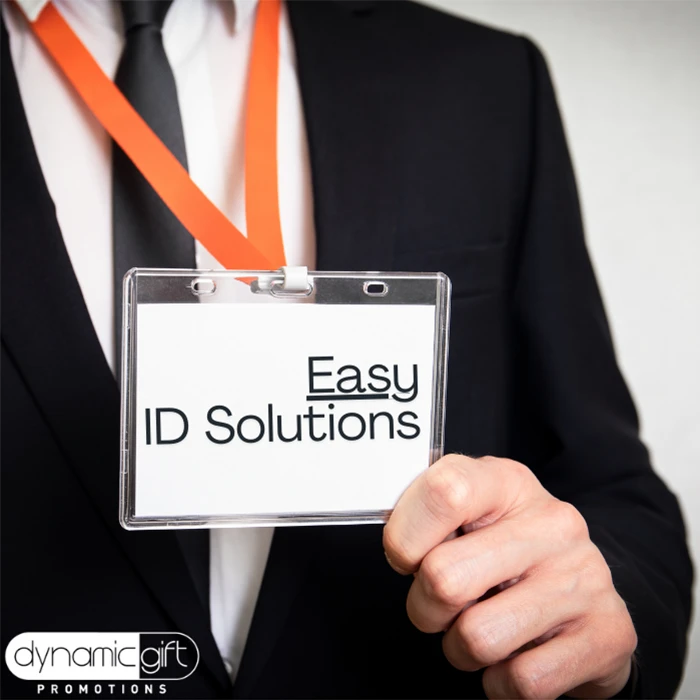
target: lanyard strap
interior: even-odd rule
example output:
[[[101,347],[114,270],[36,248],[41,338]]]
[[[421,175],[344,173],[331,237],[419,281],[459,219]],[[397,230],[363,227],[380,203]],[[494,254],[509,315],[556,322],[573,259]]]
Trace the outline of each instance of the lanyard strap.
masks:
[[[247,238],[240,232],[194,183],[187,172],[107,76],[52,3],[48,3],[30,26],[38,38],[93,114],[115,142],[119,145],[181,223],[225,267],[231,269],[276,269],[285,264],[279,209],[277,177],[277,89],[279,54],[279,24],[281,0],[259,0],[253,40],[248,87],[245,132],[245,174]]]

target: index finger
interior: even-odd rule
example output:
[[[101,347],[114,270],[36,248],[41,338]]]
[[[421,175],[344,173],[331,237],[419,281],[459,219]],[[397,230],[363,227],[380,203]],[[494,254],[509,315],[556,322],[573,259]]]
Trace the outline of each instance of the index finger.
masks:
[[[528,480],[535,477],[526,467],[514,461],[489,457],[476,459],[458,455],[447,455],[434,464],[419,476],[402,495],[384,529],[383,538],[385,552],[392,567],[400,573],[408,574],[416,571],[426,554],[457,529],[466,524],[478,527],[496,521],[513,508],[522,496],[523,487]]]

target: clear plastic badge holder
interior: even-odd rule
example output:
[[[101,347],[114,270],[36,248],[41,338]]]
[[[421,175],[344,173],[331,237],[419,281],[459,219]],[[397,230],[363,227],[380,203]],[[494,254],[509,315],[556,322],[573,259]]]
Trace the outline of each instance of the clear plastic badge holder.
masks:
[[[418,474],[442,456],[450,298],[450,281],[443,273],[312,272],[292,267],[273,272],[134,269],[125,278],[123,323],[120,522],[127,529],[195,528],[365,523],[384,522],[404,489]]]

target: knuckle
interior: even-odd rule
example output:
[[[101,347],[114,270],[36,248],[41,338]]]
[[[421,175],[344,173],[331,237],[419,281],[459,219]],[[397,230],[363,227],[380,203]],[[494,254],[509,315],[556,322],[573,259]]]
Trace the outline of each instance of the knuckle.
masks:
[[[563,539],[570,540],[578,540],[587,539],[589,535],[588,527],[584,518],[580,512],[572,505],[566,501],[554,500],[552,507],[556,530]]]
[[[591,563],[584,567],[585,574],[590,586],[597,592],[603,593],[614,589],[614,586],[611,571],[607,563],[596,547],[595,555],[593,555]]]
[[[463,468],[457,457],[445,459],[442,463],[429,468],[425,474],[425,487],[426,505],[429,511],[436,517],[440,519],[462,512],[469,501],[470,490]]]
[[[509,668],[509,683],[515,697],[522,698],[526,700],[537,700],[548,697],[548,694],[540,668],[534,664],[526,656],[519,656],[514,659]]]
[[[612,605],[606,605],[600,610],[592,627],[589,639],[592,645],[599,649],[603,659],[602,670],[606,673],[614,674],[618,673],[620,668],[635,652],[637,645],[637,635],[632,621],[623,600],[619,599]]]
[[[517,461],[505,458],[489,458],[489,460],[495,460],[504,472],[504,477],[510,480],[514,480],[523,485],[530,485],[537,480],[532,471],[525,465]]]
[[[600,551],[592,542],[588,542],[576,560],[576,572],[577,590],[588,596],[607,596],[614,588],[611,571]]]
[[[519,478],[525,480],[531,480],[535,478],[533,472],[525,465],[517,461],[508,458],[486,455],[478,458],[476,461],[482,464],[486,465],[490,468],[496,467],[510,478]]]
[[[520,477],[524,480],[530,480],[534,478],[534,473],[525,465],[512,459],[502,459],[503,466],[513,474]]]
[[[439,554],[434,551],[427,555],[421,566],[420,575],[426,596],[432,601],[449,608],[461,608],[464,603],[464,593],[461,578],[456,571],[455,566],[450,564]]]
[[[625,648],[628,656],[634,654],[637,649],[638,645],[638,636],[635,628],[630,618],[630,620],[626,632]]]
[[[491,626],[473,618],[465,612],[458,623],[458,630],[461,641],[468,656],[476,662],[477,667],[488,666],[501,660],[497,650],[497,638]]]
[[[616,614],[613,614],[612,619],[615,622],[611,625],[617,632],[615,645],[619,653],[622,658],[627,658],[636,650],[638,642],[637,634],[632,620],[626,605],[622,599],[616,593]]]
[[[625,657],[631,656],[636,651],[638,644],[638,640],[637,633],[631,620],[628,615],[628,623],[624,624],[623,639],[622,637],[621,648]]]

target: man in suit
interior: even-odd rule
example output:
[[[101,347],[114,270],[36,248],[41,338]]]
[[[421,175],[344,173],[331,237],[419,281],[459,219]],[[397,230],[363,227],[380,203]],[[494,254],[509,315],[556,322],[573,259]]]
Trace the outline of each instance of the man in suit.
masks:
[[[668,697],[682,676],[692,574],[678,502],[653,471],[639,437],[635,410],[620,373],[584,241],[573,175],[556,102],[543,58],[531,42],[409,3],[288,3],[280,29],[280,205],[288,262],[326,269],[442,270],[452,278],[453,290],[446,438],[449,456],[421,476],[405,493],[385,529],[374,526],[215,533],[125,532],[117,524],[119,395],[114,376],[113,280],[120,278],[112,243],[131,203],[120,186],[143,187],[96,123],[38,45],[17,7],[3,5],[2,58],[2,649],[17,635],[29,631],[175,631],[191,636],[202,656],[193,676],[155,688],[169,697],[552,697],[568,692],[585,697]],[[142,15],[115,3],[55,3],[96,59],[135,104],[149,89],[135,83],[157,62],[161,84],[176,85],[183,131],[159,134],[210,198],[244,229],[240,125],[254,2],[190,3],[178,0]],[[3,665],[3,697],[32,697],[52,691],[14,677]],[[136,697],[150,692],[142,686],[99,688],[103,695]],[[152,60],[127,77],[127,66],[151,40]],[[215,265],[199,247],[191,250],[193,267]],[[143,114],[157,133],[158,114]],[[53,697],[70,692],[61,683]]]

